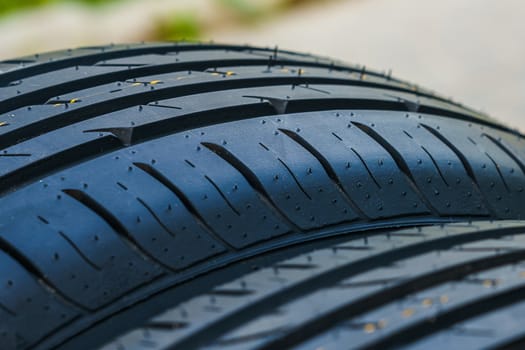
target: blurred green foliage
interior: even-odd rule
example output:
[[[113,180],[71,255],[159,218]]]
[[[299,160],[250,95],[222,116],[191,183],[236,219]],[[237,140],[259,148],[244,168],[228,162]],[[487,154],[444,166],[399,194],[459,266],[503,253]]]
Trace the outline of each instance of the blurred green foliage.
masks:
[[[106,3],[110,1],[116,1],[114,0],[0,0],[0,15],[9,14],[20,10],[24,10],[36,7],[38,7],[55,3],[68,3],[66,2],[75,3],[81,3],[91,5],[95,5],[102,4]]]
[[[167,19],[162,21],[158,21],[154,33],[153,32],[154,39],[161,40],[196,40],[200,38],[202,26],[194,13],[188,12],[190,13],[175,13]]]
[[[264,8],[261,4],[253,1],[247,0],[217,0],[220,6],[226,9],[238,19],[244,22],[251,22],[260,19],[268,13],[268,8]]]
[[[262,20],[273,15],[276,15],[306,4],[309,3],[320,3],[328,0],[269,0],[265,1],[249,0],[216,0],[217,3],[241,22],[251,24],[258,20]]]
[[[321,2],[330,0],[209,0],[215,2],[220,10],[216,16],[229,24],[234,23],[245,25],[253,24],[268,18],[293,9],[307,3]],[[156,24],[150,39],[155,40],[197,40],[202,39],[205,32],[210,30],[209,25],[206,20],[191,12],[176,12],[169,16],[155,22]]]
[[[209,0],[216,4],[220,10],[217,16],[225,21],[246,25],[253,24],[272,16],[290,10],[306,3],[327,1],[329,0]],[[155,27],[150,35],[150,39],[155,40],[195,40],[202,39],[203,34],[206,30],[210,30],[208,21],[191,12],[181,12],[179,11],[155,21]],[[103,5],[112,2],[125,0],[0,0],[0,16],[8,15],[13,13],[19,11],[42,7],[53,4],[62,3],[77,3],[87,5]],[[142,0],[145,2],[155,0]]]

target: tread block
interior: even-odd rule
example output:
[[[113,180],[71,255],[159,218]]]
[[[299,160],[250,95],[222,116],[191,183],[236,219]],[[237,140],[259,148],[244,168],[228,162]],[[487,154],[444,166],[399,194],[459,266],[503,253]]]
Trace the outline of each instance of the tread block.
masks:
[[[145,260],[132,249],[127,243],[122,241],[107,223],[63,193],[52,194],[43,188],[33,192],[44,200],[52,200],[55,204],[52,209],[34,208],[20,212],[12,207],[11,223],[4,225],[0,238],[7,242],[29,261],[42,277],[67,298],[88,309],[95,309],[104,305],[142,284],[151,280],[164,272],[159,267]],[[79,217],[83,218],[84,225],[76,225]]]
[[[55,294],[40,284],[36,276],[32,275],[15,260],[4,252],[0,250],[0,265],[3,271],[0,280],[0,340],[4,349],[12,349],[25,348],[35,343],[48,333],[74,320],[79,314],[79,310],[63,301]],[[46,322],[42,323],[43,318]]]
[[[230,155],[237,160],[229,160],[230,164],[239,163],[253,172],[273,203],[280,203],[279,208],[286,216],[302,229],[307,229],[354,220],[358,217],[330,179],[316,158],[276,128],[272,121],[279,123],[280,118],[269,119],[267,124],[265,119],[242,121],[240,125],[246,125],[244,134],[234,134],[234,130],[223,129],[220,134],[207,138],[206,145],[220,154],[224,149]],[[236,135],[234,140],[230,135]]]
[[[325,114],[324,118],[312,118],[312,114],[299,114],[285,119],[284,123],[289,130],[300,130],[299,134],[329,162],[334,170],[341,185],[362,211],[369,217],[374,219],[396,215],[425,213],[429,211],[417,196],[407,180],[399,170],[390,155],[381,147],[351,124],[349,116],[354,113],[329,112]]]
[[[142,250],[147,256],[171,269],[179,269],[225,251],[225,247],[208,233],[177,195],[138,166],[128,160],[125,154],[113,156],[110,160],[115,164],[105,177],[104,183],[94,185],[82,190],[115,218],[121,228]],[[72,173],[71,177],[83,179],[88,184],[89,175],[80,170]],[[98,171],[95,167],[87,171]]]
[[[478,188],[474,185],[457,157],[451,149],[447,147],[418,124],[404,118],[385,121],[382,116],[372,114],[366,122],[387,142],[401,154],[414,180],[415,184],[431,203],[433,208],[441,215],[488,215],[488,209],[486,208]]]

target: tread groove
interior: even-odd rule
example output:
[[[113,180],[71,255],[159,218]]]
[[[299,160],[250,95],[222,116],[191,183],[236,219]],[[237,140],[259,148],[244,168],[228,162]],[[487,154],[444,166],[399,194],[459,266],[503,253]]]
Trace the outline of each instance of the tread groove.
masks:
[[[1,303],[0,304],[0,310],[1,310],[13,317],[16,317],[17,315],[17,314],[6,306]]]
[[[60,152],[17,169],[12,172],[0,177],[0,197],[12,187],[17,187],[68,166],[117,150],[126,146],[116,136],[108,135]],[[263,108],[258,110],[253,104],[246,106],[235,106],[221,109],[195,113],[165,119],[159,122],[133,128],[132,137],[129,145],[135,145],[152,139],[170,134],[184,131],[192,128],[213,125],[219,122],[217,118],[219,113],[223,118],[221,122],[229,122],[274,114]],[[381,186],[373,175],[362,157],[355,149],[351,149],[361,161],[373,181],[380,190]],[[471,169],[466,160],[459,157],[471,179],[475,181]],[[364,109],[374,109],[374,104],[372,103]],[[333,134],[337,139],[342,140],[338,135]],[[310,112],[307,107],[303,112]],[[351,108],[351,99],[349,101],[349,108]],[[484,203],[487,208],[488,204]],[[176,119],[176,123],[172,122]]]
[[[106,51],[107,47],[89,47],[79,48],[78,50],[86,49],[91,50],[101,50],[98,52],[79,56],[71,57],[60,60],[46,61],[35,65],[27,66],[3,73],[0,82],[0,86],[5,86],[12,81],[19,80],[34,75],[47,73],[56,70],[69,67],[84,65],[93,65],[99,62],[103,62],[108,60],[121,58],[129,56],[152,54],[166,54],[172,52],[207,50],[226,50],[245,51],[250,48],[240,46],[220,45],[189,45],[176,43],[170,45],[138,47],[129,47],[111,51]],[[33,60],[10,60],[1,62],[28,63],[33,63]]]
[[[350,149],[359,159],[365,168],[369,176],[373,181],[376,186],[380,189],[382,188],[380,184],[377,180],[368,166],[366,162],[360,154],[352,147]]]
[[[9,98],[0,102],[0,113],[6,113],[12,110],[33,104],[43,104],[51,98],[76,91],[114,82],[115,81],[123,81],[143,76],[170,73],[190,70],[195,71],[203,71],[211,66],[258,66],[264,64],[266,60],[255,59],[232,59],[203,61],[195,63],[190,62],[186,63],[175,63],[156,65],[142,65],[132,69],[116,71],[76,80],[43,88]],[[290,65],[303,64],[302,61],[287,60],[277,63]],[[69,103],[69,101],[61,101],[57,100],[50,103]]]
[[[396,347],[411,343],[428,335],[451,326],[457,323],[477,316],[512,304],[516,302],[522,301],[525,296],[525,285],[521,285],[511,289],[494,295],[478,299],[467,304],[456,307],[446,312],[438,314],[431,320],[425,319],[415,324],[383,338],[376,342],[360,349],[364,350],[369,350],[393,346]]]
[[[384,73],[367,71],[365,66],[347,66],[324,57],[247,46],[158,44],[154,45],[104,46],[58,52],[1,62],[0,128],[0,205],[5,213],[0,224],[0,250],[8,267],[0,281],[0,320],[0,345],[27,349],[97,347],[110,340],[113,347],[198,348],[205,345],[272,348],[317,343],[343,327],[353,346],[407,342],[431,329],[422,318],[441,311],[440,327],[447,327],[465,313],[483,312],[482,298],[519,286],[522,299],[525,294],[525,210],[525,156],[520,151],[525,137],[481,113]],[[496,310],[462,333],[479,342],[485,325],[508,310]],[[491,344],[509,344],[508,333],[496,334]],[[515,326],[512,341],[521,336],[522,328]],[[452,328],[445,336],[457,337]]]
[[[494,210],[489,204],[482,191],[477,179],[471,166],[468,160],[464,154],[454,145],[440,132],[432,127],[425,124],[418,124],[420,125],[439,140],[446,146],[452,150],[452,151],[458,158],[462,164],[469,178],[471,179],[472,183],[480,194],[483,201],[484,206],[493,214]]]
[[[245,164],[223,147],[214,143],[202,142],[201,145],[205,147],[228,163],[240,173],[255,191],[260,199],[270,209],[290,227],[297,232],[302,232],[302,230],[281,211],[272,200],[255,174]]]
[[[228,296],[233,297],[250,295],[256,293],[256,291],[249,289],[224,289],[220,288],[222,289],[215,289],[205,294],[209,295],[220,296]]]
[[[240,212],[237,210],[225,195],[220,189],[218,186],[209,176],[205,175],[205,179],[214,187],[225,202],[230,208],[237,216],[241,216]]]
[[[350,122],[362,131],[371,138],[383,148],[387,151],[394,161],[402,173],[404,174],[412,188],[419,198],[432,213],[439,216],[438,211],[434,208],[430,202],[419,188],[411,171],[409,167],[400,153],[385,139],[374,130],[370,127],[364,124],[357,122]]]
[[[124,226],[110,211],[105,208],[94,199],[86,193],[82,191],[74,189],[64,189],[61,191],[97,215],[112,228],[125,243],[142,257],[146,261],[161,265],[167,268],[172,269],[160,262],[145,250],[141,248],[139,243],[135,241],[135,240]]]
[[[340,78],[312,77],[290,76],[292,77],[267,77],[247,78],[231,80],[211,81],[182,85],[178,85],[139,92],[133,94],[111,98],[74,109],[70,108],[43,120],[39,120],[19,128],[4,133],[0,142],[0,149],[4,149],[51,131],[97,117],[103,114],[113,112],[138,105],[143,105],[160,100],[202,93],[224,91],[242,88],[287,85],[292,85],[304,82],[312,84],[328,84],[348,86],[361,86],[361,83]],[[334,108],[341,108],[341,103],[353,104],[348,101],[353,101],[354,107],[361,107],[368,105],[375,109],[403,110],[403,104],[396,102],[389,102],[378,100],[332,99],[335,104]],[[329,104],[330,99],[324,99],[323,103]],[[319,103],[314,103],[311,109]]]
[[[18,263],[22,267],[34,277],[44,288],[49,290],[53,294],[54,294],[67,304],[79,310],[86,312],[89,310],[83,306],[62,293],[60,291],[47,277],[45,274],[40,271],[40,269],[31,262],[29,258],[26,257],[1,236],[0,237],[0,250],[2,251]]]
[[[58,231],[59,235],[67,242],[68,242],[70,246],[74,249],[85,262],[94,269],[101,272],[101,268],[87,257],[81,250],[64,232],[60,231]]]
[[[93,118],[102,114],[108,113],[138,105],[142,105],[165,99],[201,93],[222,91],[241,88],[286,85],[295,85],[303,83],[314,84],[327,84],[347,86],[358,86],[381,87],[374,83],[368,83],[338,78],[293,76],[289,77],[263,77],[216,81],[211,81],[175,86],[139,92],[94,103],[86,106],[68,110],[43,120],[37,121],[17,129],[5,133],[0,143],[0,149],[4,149],[40,135],[60,128]],[[350,101],[353,101],[353,107],[363,108],[363,106],[372,105],[374,109],[405,110],[404,104],[400,102],[392,102],[381,100],[329,99],[321,100],[327,104],[332,100],[334,105],[331,109],[339,109]],[[446,117],[454,117],[483,124],[483,121],[458,113],[443,109],[436,109],[436,113]],[[311,103],[310,109],[319,108],[319,102]]]
[[[525,335],[521,335],[516,339],[514,339],[509,342],[505,344],[499,345],[495,347],[491,348],[488,349],[491,350],[520,350],[524,348],[525,346]]]
[[[85,161],[91,159],[96,156],[110,152],[119,149],[123,147],[120,141],[116,138],[112,136],[105,136],[88,142],[60,152],[51,155],[19,168],[5,175],[0,177],[0,197],[18,187],[44,177],[49,174],[56,172],[68,166],[77,163],[81,160]]]
[[[155,220],[163,229],[167,233],[171,236],[174,237],[176,236],[162,221],[146,202],[139,197],[136,197],[137,201],[146,209]]]
[[[230,250],[237,250],[227,242],[218,234],[213,229],[204,219],[186,195],[173,183],[160,172],[148,164],[139,162],[132,163],[138,168],[150,176],[169,190],[174,195],[178,198],[197,223],[211,236]]]
[[[494,160],[492,156],[490,156],[486,151],[485,154],[490,160],[493,164],[496,169],[499,176],[507,192],[510,192],[510,189],[501,171],[499,164]]]
[[[271,342],[260,348],[262,350],[285,348],[291,347],[305,340],[305,335],[311,337],[347,319],[350,314],[353,317],[387,304],[399,299],[411,293],[424,290],[445,282],[460,279],[471,274],[485,270],[518,262],[525,260],[525,250],[522,250],[465,262],[419,276],[392,287],[383,289],[377,292],[370,294],[365,297],[342,305],[336,309],[326,313],[319,317],[309,321],[293,330],[288,334]],[[383,348],[387,344],[393,344],[390,342],[386,342],[380,341],[380,345],[374,343],[374,349]]]
[[[525,166],[521,160],[507,147],[501,142],[497,139],[490,135],[483,132],[482,136],[487,138],[512,159],[518,166],[522,172],[524,175],[525,173]]]
[[[307,141],[302,137],[296,133],[290,130],[286,129],[278,129],[291,139],[306,150],[308,152],[317,159],[332,182],[343,196],[347,202],[356,213],[363,219],[369,219],[363,211],[359,207],[351,198],[349,194],[344,189],[335,171],[327,159]]]
[[[310,200],[312,200],[311,196],[308,193],[301,184],[296,176],[286,163],[280,158],[277,158],[278,161],[282,164],[293,179],[296,184],[303,194]]]
[[[311,292],[333,284],[344,279],[363,273],[372,269],[390,264],[400,260],[405,259],[433,251],[442,250],[458,245],[489,239],[496,239],[517,234],[523,234],[525,226],[492,229],[449,236],[445,236],[431,240],[425,240],[414,245],[398,247],[392,251],[381,252],[365,258],[339,266],[331,270],[321,273],[287,288],[280,290],[269,296],[251,303],[242,309],[224,317],[218,322],[212,324],[182,339],[177,344],[180,348],[197,347],[206,345],[205,339],[211,339],[218,336],[243,324],[254,317],[254,315],[268,309],[277,308],[292,299],[298,298]],[[304,339],[304,333],[300,338]],[[360,303],[361,306],[366,304]]]
[[[421,147],[426,154],[428,155],[436,169],[440,177],[447,187],[450,187],[439,166],[434,158],[431,154],[425,147],[421,145]]]

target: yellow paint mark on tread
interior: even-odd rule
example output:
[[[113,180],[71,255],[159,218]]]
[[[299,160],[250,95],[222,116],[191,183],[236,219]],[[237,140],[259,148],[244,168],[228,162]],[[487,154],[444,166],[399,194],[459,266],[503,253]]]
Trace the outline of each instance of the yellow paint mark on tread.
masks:
[[[235,72],[231,71],[227,71],[226,74],[226,76],[231,76],[237,74]]]
[[[62,103],[57,103],[52,105],[55,107],[59,107],[63,105]]]
[[[212,72],[211,75],[214,76],[218,76],[221,75],[217,72]]]
[[[153,80],[152,82],[151,80],[149,84],[151,85],[155,85],[163,82],[160,80]]]
[[[440,295],[440,300],[441,304],[445,304],[449,302],[449,297],[446,295],[442,295],[441,297]]]
[[[433,305],[433,300],[429,298],[427,298],[422,301],[422,305],[425,307],[429,307]]]
[[[142,83],[138,82],[134,83],[130,86],[139,86],[144,85]]]
[[[6,126],[9,125],[7,122],[2,121],[1,123],[0,121],[0,127]]]
[[[376,330],[376,325],[373,323],[366,323],[363,328],[364,332],[369,334],[375,332]]]
[[[79,102],[80,100],[79,98],[76,98],[72,99],[68,102],[71,104],[73,104]]]
[[[403,317],[408,318],[414,315],[415,312],[414,309],[408,308],[404,310],[403,311],[402,313]]]
[[[494,287],[499,284],[499,280],[493,279],[487,279],[483,281],[483,285],[485,288],[489,288]]]

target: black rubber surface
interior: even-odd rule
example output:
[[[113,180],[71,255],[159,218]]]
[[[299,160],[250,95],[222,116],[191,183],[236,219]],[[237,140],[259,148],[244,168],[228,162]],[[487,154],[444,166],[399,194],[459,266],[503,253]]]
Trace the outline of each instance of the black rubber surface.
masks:
[[[523,137],[483,115],[390,76],[319,57],[271,49],[204,44],[143,44],[88,48],[0,62],[0,270],[0,341],[7,349],[94,348],[192,296],[185,289],[200,293],[248,272],[250,259],[260,258],[257,267],[275,264],[274,252],[281,260],[296,254],[315,249],[326,237],[366,237],[390,228],[474,220],[519,219],[525,216],[525,153]],[[181,325],[185,339],[166,331],[168,344],[183,340],[183,349],[207,339],[212,347],[234,339],[244,315],[211,322],[196,322],[206,333]],[[324,342],[347,321],[329,312],[351,305],[353,299],[332,298],[338,305],[325,305],[323,327],[308,332],[311,342]],[[254,337],[264,346],[299,345],[305,330],[311,330],[310,315],[303,314],[296,328],[291,320],[281,338]],[[412,334],[426,334],[424,327],[416,323],[384,338],[395,343]],[[401,269],[403,273],[430,273],[433,265],[421,251],[421,261],[415,264],[421,271]],[[304,311],[309,293],[306,288],[296,299],[285,302]],[[254,322],[264,322],[269,304],[251,316]],[[445,326],[432,328],[433,336],[448,338]],[[283,268],[298,278],[311,269]],[[457,260],[444,259],[444,264],[472,258],[461,250]],[[369,307],[390,307],[386,302]]]
[[[408,229],[372,234],[365,239],[359,238],[284,260],[214,288],[164,312],[106,346],[103,350],[124,349],[163,349],[203,347],[207,349],[280,349],[294,347],[301,349],[379,349],[397,347],[412,349],[466,349],[497,348],[510,339],[525,335],[522,325],[525,290],[525,223],[506,221],[498,223],[480,222]]]

